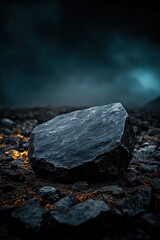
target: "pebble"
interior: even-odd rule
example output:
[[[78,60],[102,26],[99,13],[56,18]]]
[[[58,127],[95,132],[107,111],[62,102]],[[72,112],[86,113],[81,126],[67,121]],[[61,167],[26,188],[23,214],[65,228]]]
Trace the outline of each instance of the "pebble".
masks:
[[[38,192],[38,195],[46,200],[47,200],[53,203],[57,202],[61,197],[62,199],[62,195],[60,191],[54,187],[50,186],[45,186],[41,188],[40,188]]]

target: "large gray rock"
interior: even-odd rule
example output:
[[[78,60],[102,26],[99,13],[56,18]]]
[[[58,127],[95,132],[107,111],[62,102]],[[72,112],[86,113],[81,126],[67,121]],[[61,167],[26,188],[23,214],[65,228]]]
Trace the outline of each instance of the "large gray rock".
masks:
[[[90,199],[83,203],[80,203],[74,206],[64,213],[52,211],[50,213],[50,218],[49,216],[50,223],[56,223],[71,226],[79,226],[94,220],[99,219],[99,221],[101,216],[102,218],[107,215],[110,214],[111,210],[109,206],[103,201],[99,201]]]
[[[115,220],[117,217],[114,212],[104,201],[99,201],[90,199],[85,202],[76,205],[67,210],[68,211],[62,212],[50,211],[47,217],[46,216],[46,221],[48,228],[48,233],[52,233],[53,232],[59,236],[58,240],[59,239],[102,239],[103,233],[105,229],[111,228],[111,225],[114,225],[113,217],[113,215]]]
[[[76,111],[58,116],[45,123],[41,124],[34,128],[30,138],[29,149],[29,155],[30,163],[35,173],[43,177],[59,181],[65,180],[87,180],[85,179],[93,180],[110,176],[118,176],[127,167],[132,157],[135,141],[135,135],[133,130],[127,113],[123,106],[119,103],[115,103],[113,104],[93,107],[86,109]]]
[[[42,208],[36,200],[32,199],[26,204],[14,210],[11,215],[13,222],[14,222],[13,227],[18,227],[18,231],[24,230],[24,229],[32,231],[38,231],[41,229],[43,222],[43,218],[46,211]],[[22,228],[21,230],[19,227],[20,225]]]

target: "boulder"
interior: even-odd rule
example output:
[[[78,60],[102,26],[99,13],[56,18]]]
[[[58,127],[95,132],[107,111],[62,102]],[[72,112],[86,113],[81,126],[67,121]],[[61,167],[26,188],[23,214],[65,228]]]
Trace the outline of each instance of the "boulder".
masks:
[[[41,124],[34,128],[30,137],[29,146],[29,159],[32,167],[36,174],[43,177],[59,181],[95,180],[119,175],[126,168],[127,168],[132,157],[135,143],[135,136],[128,114],[124,108],[120,103],[114,103],[108,105],[98,106],[76,111],[58,116],[46,122]]]
[[[59,237],[58,239],[85,239],[85,237],[91,239],[101,239],[100,236],[102,236],[105,228],[110,228],[113,223],[111,220],[113,215],[112,211],[108,205],[103,201],[99,201],[90,199],[85,202],[77,204],[66,211],[64,212],[59,211],[61,212],[50,211],[46,220],[48,228],[48,232],[52,232],[56,233]]]
[[[102,218],[111,211],[110,207],[103,201],[99,201],[90,199],[90,200],[87,201],[83,203],[80,203],[74,206],[64,213],[58,212],[60,213],[56,213],[53,211],[51,211],[50,216],[50,220],[56,223],[69,226],[69,225],[74,227],[79,226],[94,220]]]
[[[20,231],[23,231],[24,229],[30,231],[38,231],[41,229],[43,221],[43,217],[45,213],[45,211],[39,204],[36,200],[33,199],[23,206],[16,209],[12,212],[11,216],[14,222],[13,226],[15,229],[15,227],[19,228],[16,230]],[[21,229],[20,227],[21,225]]]

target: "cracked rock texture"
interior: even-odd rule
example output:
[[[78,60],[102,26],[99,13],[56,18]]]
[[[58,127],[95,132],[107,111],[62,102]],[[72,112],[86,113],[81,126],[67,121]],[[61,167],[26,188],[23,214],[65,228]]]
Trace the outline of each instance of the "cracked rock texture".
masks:
[[[91,180],[98,179],[120,175],[126,167],[127,168],[132,157],[135,141],[135,135],[129,119],[128,114],[124,108],[120,103],[114,103],[108,105],[98,106],[76,111],[58,116],[50,120],[35,127],[31,135],[29,145],[29,155],[30,163],[35,173],[40,176],[58,181]]]

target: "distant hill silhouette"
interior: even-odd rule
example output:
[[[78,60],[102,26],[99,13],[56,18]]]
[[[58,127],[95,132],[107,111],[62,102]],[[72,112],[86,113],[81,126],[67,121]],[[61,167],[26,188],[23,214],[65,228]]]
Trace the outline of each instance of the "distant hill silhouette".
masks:
[[[156,109],[159,109],[160,111],[160,97],[157,98],[147,103],[144,107],[146,109],[151,109],[149,110],[154,109],[152,110]]]

